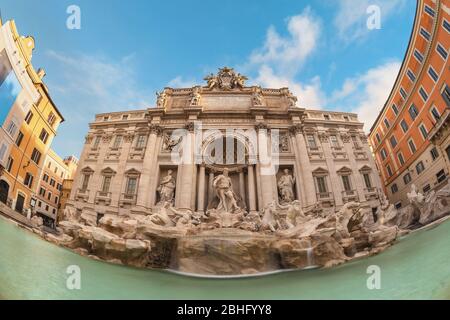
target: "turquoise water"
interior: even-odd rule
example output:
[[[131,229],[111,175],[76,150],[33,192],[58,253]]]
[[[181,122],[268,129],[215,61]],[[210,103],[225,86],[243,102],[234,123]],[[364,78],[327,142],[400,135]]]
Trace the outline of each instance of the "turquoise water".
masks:
[[[49,243],[5,220],[0,218],[0,297],[7,299],[450,299],[450,221],[430,230],[413,234],[380,255],[346,264],[333,269],[289,272],[254,278],[228,279],[212,279],[192,278],[161,271],[142,270],[109,264],[85,258]],[[66,288],[67,270],[68,265],[78,265],[81,270],[81,290],[70,290]],[[381,269],[381,290],[367,290],[366,281],[369,276],[366,271],[369,265],[378,265]]]

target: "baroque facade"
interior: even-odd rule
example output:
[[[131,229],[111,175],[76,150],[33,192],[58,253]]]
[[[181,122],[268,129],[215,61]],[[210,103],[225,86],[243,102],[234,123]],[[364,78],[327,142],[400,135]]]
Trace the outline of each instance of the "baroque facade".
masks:
[[[413,185],[422,193],[426,195],[439,190],[447,184],[450,171],[450,138],[448,129],[450,101],[450,2],[446,0],[418,0],[415,21],[407,52],[393,89],[371,130],[370,139],[386,193],[390,201],[398,208],[405,207],[409,202],[408,195]]]
[[[3,24],[0,20],[0,100],[2,109],[1,113],[0,144],[0,203],[31,219],[31,214],[36,213],[37,193],[47,153],[60,125],[64,119],[50,96],[48,89],[43,80],[45,73],[44,69],[35,70],[31,62],[33,51],[36,45],[32,36],[24,37],[19,34],[14,21],[8,21]]]
[[[348,202],[356,201],[375,211],[379,204],[381,184],[363,127],[355,114],[338,112],[307,110],[297,106],[297,99],[287,88],[271,89],[244,85],[247,78],[229,68],[223,68],[215,75],[209,75],[204,86],[189,88],[166,88],[157,95],[157,106],[146,110],[118,112],[97,115],[88,132],[67,206],[98,219],[107,214],[150,214],[160,207],[170,206],[204,214],[215,212],[233,213],[238,211],[250,214],[260,212],[273,203],[281,204],[296,201],[306,210],[319,206],[333,212]]]

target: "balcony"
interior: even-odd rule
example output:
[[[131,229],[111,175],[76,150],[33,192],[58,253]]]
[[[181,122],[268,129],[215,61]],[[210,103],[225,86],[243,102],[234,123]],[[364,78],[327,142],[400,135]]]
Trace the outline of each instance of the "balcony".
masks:
[[[95,200],[95,204],[102,204],[108,206],[111,204],[111,199],[112,193],[110,192],[97,191],[96,193]]]
[[[353,201],[358,199],[358,196],[356,190],[345,190],[347,191],[342,191],[342,197],[344,202],[346,202]]]
[[[327,204],[330,206],[334,206],[334,198],[332,193],[330,192],[318,192],[320,193],[316,193],[317,199],[321,204]]]
[[[377,188],[373,187],[369,187],[371,188],[366,188],[364,189],[365,195],[366,200],[368,201],[372,199],[378,199],[378,192]]]
[[[87,189],[78,189],[76,195],[76,200],[81,200],[85,202],[88,202],[89,198],[89,193],[91,192]]]
[[[135,194],[130,194],[122,193],[121,196],[119,203],[120,207],[123,207],[136,205],[137,199],[137,195]]]

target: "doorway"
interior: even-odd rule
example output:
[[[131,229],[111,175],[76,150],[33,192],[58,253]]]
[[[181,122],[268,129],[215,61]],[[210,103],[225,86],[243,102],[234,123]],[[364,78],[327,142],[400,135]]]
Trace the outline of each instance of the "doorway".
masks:
[[[0,202],[7,204],[8,195],[9,191],[9,185],[6,181],[2,180],[0,180]]]
[[[25,198],[22,194],[18,194],[16,203],[15,207],[15,211],[16,211],[21,214],[23,213]]]

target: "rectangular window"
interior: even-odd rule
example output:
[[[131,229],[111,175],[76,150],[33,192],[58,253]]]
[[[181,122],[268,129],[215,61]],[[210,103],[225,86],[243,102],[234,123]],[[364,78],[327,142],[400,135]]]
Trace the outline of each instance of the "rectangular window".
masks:
[[[350,180],[349,176],[342,176],[342,180],[345,192],[346,191],[352,191],[351,184],[350,185]]]
[[[364,174],[363,174],[365,185],[367,189],[371,189],[372,187],[371,179],[370,178],[370,174],[366,173]]]
[[[432,8],[425,4],[424,9],[424,11],[432,17],[435,17],[435,12]]]
[[[443,98],[446,103],[447,107],[450,107],[450,88],[446,85],[445,85],[441,93],[442,98]]]
[[[385,160],[387,158],[387,154],[385,149],[383,147],[380,152],[382,160]]]
[[[407,98],[407,95],[404,89],[403,88],[402,86],[400,89],[400,93],[404,100],[405,99]]]
[[[440,44],[438,42],[436,49],[436,50],[444,60],[446,60],[448,55],[448,53],[446,49]]]
[[[30,124],[33,117],[34,116],[32,112],[30,111],[29,111],[26,116],[25,118],[25,122],[29,125]]]
[[[400,201],[395,204],[395,209],[396,209],[398,210],[402,208],[402,202]]]
[[[31,158],[35,163],[39,165],[40,160],[41,156],[40,150],[39,152],[36,148],[34,148],[32,153]]]
[[[410,139],[408,142],[409,147],[412,154],[414,154],[417,150],[414,142],[413,139]]]
[[[338,139],[336,135],[330,135],[330,142],[332,147],[334,148],[338,148],[340,147],[339,144]]]
[[[308,146],[312,149],[318,148],[317,147],[314,135],[309,134],[305,137],[307,137],[307,140]]]
[[[412,179],[411,180],[411,175],[408,173],[404,175],[403,180],[405,184],[406,185],[410,183]]]
[[[393,184],[391,187],[391,191],[393,195],[394,194],[398,192],[398,188],[397,184]]]
[[[430,110],[431,113],[434,119],[434,120],[439,121],[441,116],[438,110],[435,106],[432,106],[432,108]]]
[[[14,137],[16,133],[17,129],[17,127],[14,121],[10,121],[8,126],[6,130],[11,137]]]
[[[379,144],[380,142],[381,144],[381,138],[379,134],[380,133],[376,133],[376,138]]]
[[[421,124],[419,127],[421,133],[424,139],[426,140],[428,136],[428,132],[424,124]]]
[[[397,107],[394,103],[392,106],[392,109],[396,116],[397,115],[398,115],[399,112]]]
[[[24,185],[25,185],[30,188],[32,188],[33,181],[33,177],[30,173],[26,173],[24,181]]]
[[[47,182],[48,184],[49,176],[46,174],[44,174],[43,179],[43,181]]]
[[[20,130],[19,132],[15,142],[18,147],[20,147],[21,144],[24,137],[24,135]]]
[[[108,193],[110,188],[111,182],[111,176],[105,176],[103,181],[102,192],[104,193]]]
[[[438,75],[432,67],[430,66],[428,70],[428,73],[430,76],[434,81],[435,82],[437,82],[439,77]]]
[[[431,186],[432,185],[428,184],[427,185],[423,187],[423,193],[426,194],[431,190]]]
[[[430,40],[431,36],[429,32],[422,27],[420,29],[420,34],[428,41]]]
[[[1,147],[0,148],[0,160],[4,160],[3,159],[6,153],[7,148],[6,144],[2,143]]]
[[[53,112],[50,112],[48,118],[48,123],[51,125],[53,125],[55,121],[56,118]]]
[[[387,165],[386,167],[388,174],[388,175],[390,178],[393,174],[392,170],[390,166],[391,165]]]
[[[414,74],[411,70],[408,69],[407,74],[407,75],[412,82],[415,82],[416,78]]]
[[[137,149],[143,149],[145,147],[146,141],[146,136],[144,135],[139,135],[137,139],[136,146]]]
[[[422,87],[420,87],[419,92],[419,93],[424,101],[426,102],[428,99],[428,95],[424,88]]]
[[[84,191],[86,191],[88,187],[90,178],[90,174],[84,174],[83,179],[81,190]]]
[[[50,200],[51,200],[52,196],[52,193],[50,192],[48,192],[47,199]]]
[[[407,132],[409,128],[405,120],[403,118],[400,123],[400,125],[404,133],[406,133]]]
[[[137,186],[137,178],[133,177],[129,177],[131,178],[128,178],[126,186],[126,190],[125,191],[126,195],[135,195]]]
[[[440,183],[446,180],[446,178],[447,178],[444,170],[440,170],[442,171],[439,171],[436,175],[438,183]]]
[[[122,120],[128,120],[128,115],[123,115],[122,118]]]
[[[359,149],[360,147],[360,145],[358,139],[355,135],[352,135],[351,137],[353,144],[354,148]]]
[[[11,157],[8,157],[7,165],[6,166],[6,170],[11,173],[13,164],[14,163],[14,159],[10,156]]]
[[[59,200],[59,198],[57,197],[54,198],[54,203],[57,204],[58,204]]]
[[[430,151],[432,158],[433,161],[437,159],[439,157],[439,153],[436,147],[432,147],[434,148]]]
[[[402,166],[405,164],[405,161],[402,153],[400,151],[397,155],[399,162]]]
[[[123,136],[120,135],[116,136],[116,137],[114,141],[113,147],[114,149],[118,149],[121,145],[122,141],[122,137]]]
[[[414,55],[417,60],[421,63],[422,63],[424,58],[422,54],[416,49],[414,51]]]
[[[52,179],[50,179],[50,185],[53,187],[55,187],[55,181],[52,177]]]
[[[45,129],[42,129],[39,137],[41,141],[42,141],[45,145],[48,139],[49,134],[48,133]]]
[[[391,128],[390,127],[390,123],[388,119],[386,117],[384,120],[384,123],[387,129]]]
[[[412,104],[409,109],[408,111],[412,120],[414,121],[416,119],[419,114],[417,107],[413,104]]]
[[[93,148],[96,149],[98,148],[101,140],[101,136],[96,136],[95,140],[94,141]]]
[[[45,189],[41,187],[39,191],[39,195],[43,197],[45,197],[46,190]]]
[[[425,167],[422,161],[420,162],[416,165],[416,170],[418,175],[420,175],[425,169]]]
[[[443,26],[446,31],[450,33],[450,23],[446,20],[444,18],[443,22]]]
[[[394,148],[397,146],[397,141],[395,137],[396,136],[392,136],[390,139],[390,143],[393,149]]]
[[[326,180],[325,182],[325,177],[316,177],[317,188],[319,193],[324,194],[328,193],[327,189]]]

